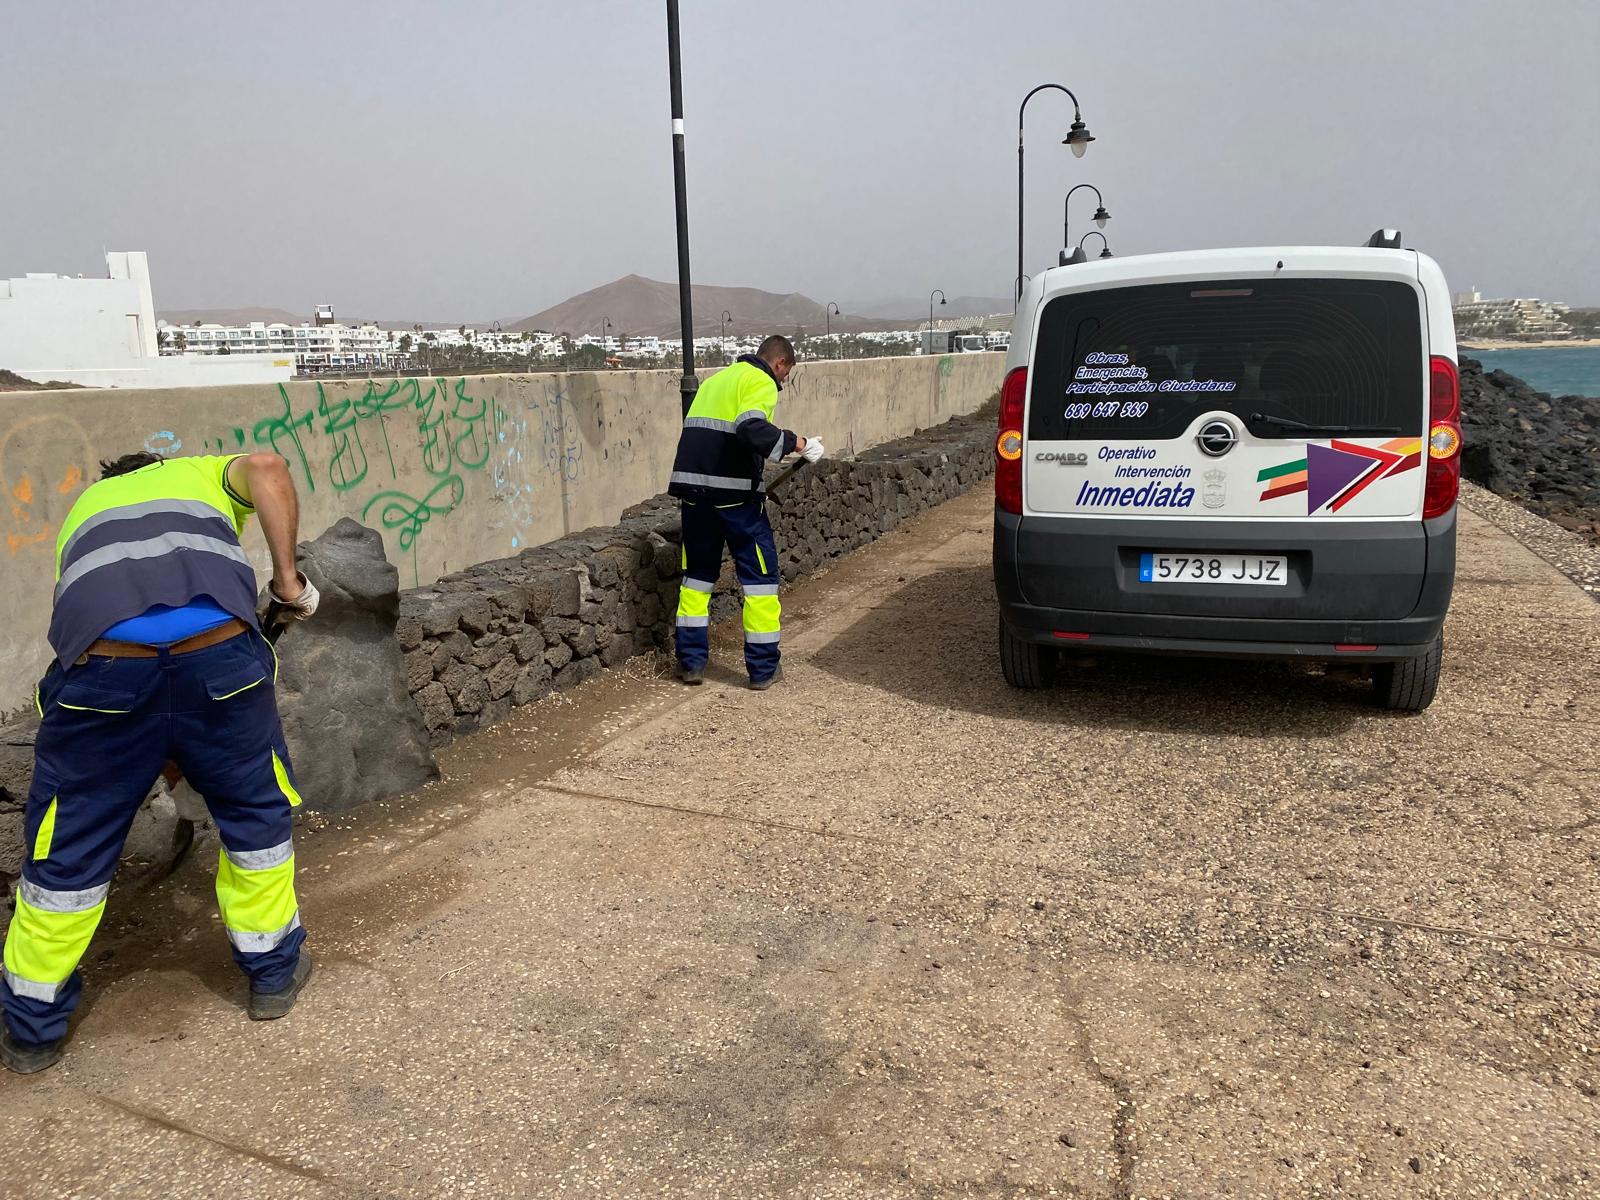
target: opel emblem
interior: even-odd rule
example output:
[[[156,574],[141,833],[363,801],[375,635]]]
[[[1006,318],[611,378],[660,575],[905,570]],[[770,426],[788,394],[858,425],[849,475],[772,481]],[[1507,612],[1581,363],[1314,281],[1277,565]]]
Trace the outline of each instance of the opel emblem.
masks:
[[[1203,453],[1211,457],[1220,457],[1226,454],[1237,444],[1238,434],[1233,425],[1225,420],[1215,419],[1206,422],[1200,429],[1196,437],[1197,444]]]

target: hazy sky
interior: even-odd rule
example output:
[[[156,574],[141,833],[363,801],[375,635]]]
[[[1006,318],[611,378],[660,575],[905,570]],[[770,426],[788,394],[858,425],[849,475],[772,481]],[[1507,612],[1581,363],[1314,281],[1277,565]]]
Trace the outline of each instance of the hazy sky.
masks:
[[[1385,224],[1440,260],[1453,287],[1600,304],[1599,4],[1591,0],[1293,0],[1067,3],[1060,0],[805,0],[682,0],[691,238],[696,282],[801,291],[820,301],[948,293],[1007,296],[1014,273],[1016,105],[1033,83],[1059,81],[1076,91],[1096,141],[1081,161],[1059,144],[1072,115],[1065,96],[1043,93],[1029,106],[1028,270],[1055,262],[1065,188],[1087,180],[1104,190],[1115,252],[1269,243],[1353,244]],[[0,0],[0,277],[31,271],[102,273],[101,248],[148,250],[159,308],[270,305],[309,315],[313,302],[333,302],[342,315],[455,321],[516,318],[629,272],[675,279],[665,20],[662,0],[221,4]],[[1076,196],[1076,238],[1094,207]]]

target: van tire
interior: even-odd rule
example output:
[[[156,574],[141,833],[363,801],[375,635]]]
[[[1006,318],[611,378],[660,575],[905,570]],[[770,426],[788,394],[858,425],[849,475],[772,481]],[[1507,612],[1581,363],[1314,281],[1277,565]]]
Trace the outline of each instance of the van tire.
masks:
[[[1021,639],[1010,628],[1002,617],[999,622],[999,647],[1002,671],[1007,684],[1014,688],[1025,689],[1038,689],[1048,686],[1054,676],[1057,662],[1055,649]]]
[[[1384,708],[1396,711],[1419,712],[1429,707],[1437,693],[1442,663],[1443,641],[1440,633],[1421,656],[1396,662],[1379,664],[1374,667],[1373,676],[1375,700]]]

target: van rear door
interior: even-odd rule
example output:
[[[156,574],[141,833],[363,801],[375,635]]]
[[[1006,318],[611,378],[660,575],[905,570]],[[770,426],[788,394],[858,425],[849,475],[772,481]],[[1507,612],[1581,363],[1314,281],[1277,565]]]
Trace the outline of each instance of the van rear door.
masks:
[[[1425,472],[1420,469],[1427,367],[1419,289],[1394,280],[1299,278],[1146,285],[1060,295],[1045,303],[1031,370],[1025,473],[1026,504],[1031,511],[1131,516],[1353,519],[1420,516]],[[1202,441],[1207,419],[1221,423]]]
[[[1061,561],[1055,541],[1075,530],[1089,537],[1075,553],[1095,554],[1096,530],[1116,533],[1115,560],[1073,572],[1024,572],[1023,584],[1034,604],[1215,615],[1244,610],[1283,616],[1401,617],[1414,608],[1427,562],[1421,515],[1426,470],[1423,445],[1428,363],[1422,292],[1413,279],[1273,277],[1138,284],[1060,293],[1042,305],[1032,363],[1024,446],[1024,514],[1017,547],[1022,560]],[[1238,551],[1249,547],[1288,558],[1292,577],[1287,588],[1155,587],[1137,577],[1142,555],[1164,551]],[[1360,559],[1365,541],[1380,545],[1372,588],[1362,585]]]

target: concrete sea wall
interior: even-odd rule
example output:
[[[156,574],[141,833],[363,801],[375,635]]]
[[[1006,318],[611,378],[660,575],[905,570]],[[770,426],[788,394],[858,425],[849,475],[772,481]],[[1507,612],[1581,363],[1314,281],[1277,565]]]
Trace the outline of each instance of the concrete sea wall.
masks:
[[[302,497],[302,535],[312,537],[344,515],[380,530],[404,586],[410,587],[586,529],[615,523],[625,509],[665,490],[681,416],[676,371],[586,373],[357,380],[211,388],[13,393],[0,395],[0,557],[5,567],[0,609],[0,713],[24,705],[50,657],[46,643],[56,531],[77,494],[98,475],[97,460],[141,449],[176,455],[272,450],[287,459]],[[855,453],[972,411],[998,389],[1004,361],[998,353],[814,363],[798,367],[779,402],[779,423],[822,438],[835,454]],[[245,543],[260,571],[267,567],[264,547],[253,522]]]

